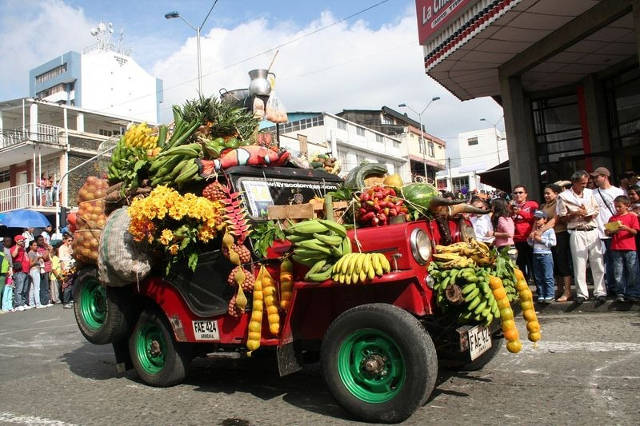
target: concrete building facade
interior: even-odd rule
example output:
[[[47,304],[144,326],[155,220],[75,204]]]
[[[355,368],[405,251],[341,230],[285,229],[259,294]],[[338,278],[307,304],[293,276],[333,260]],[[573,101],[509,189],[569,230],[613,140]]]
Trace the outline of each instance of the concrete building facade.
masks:
[[[95,156],[100,146],[111,138],[118,138],[134,120],[128,118],[94,112],[72,106],[36,100],[31,97],[0,102],[0,212],[18,209],[33,209],[45,213],[55,224],[56,198],[63,209],[76,206],[76,195],[88,175],[100,176],[106,172],[105,162],[111,158],[109,153],[103,161],[91,161],[85,165],[80,165]],[[47,190],[41,186],[40,177],[50,178],[51,188]],[[60,196],[56,197],[57,190]]]
[[[640,70],[638,63],[640,28],[640,0],[463,0],[452,2],[416,0],[419,41],[424,49],[426,72],[462,100],[490,96],[503,106],[506,132],[508,139],[510,183],[527,185],[534,197],[539,197],[544,184],[567,178],[576,169],[592,170],[599,166],[610,167],[616,180],[628,169],[640,170]]]
[[[411,181],[426,179],[430,183],[435,184],[436,173],[445,168],[445,151],[446,145],[445,141],[430,134],[420,128],[420,123],[399,112],[385,106],[378,110],[344,110],[336,115],[353,122],[361,124],[369,128],[397,138],[407,147],[410,169]]]
[[[457,191],[465,187],[469,190],[490,190],[494,188],[481,183],[479,174],[508,160],[508,155],[506,139],[503,132],[494,127],[459,133],[456,141],[447,143],[446,160],[447,168],[437,173],[437,185],[439,189],[445,189],[451,191]]]
[[[340,174],[344,176],[351,170],[363,162],[382,163],[386,165],[390,174],[397,173],[406,181],[410,181],[411,176],[410,172],[407,146],[399,139],[335,115],[324,112],[288,112],[289,122],[280,126],[280,145],[290,151],[293,156],[305,155],[309,158],[318,153],[330,153],[341,162],[342,170]],[[275,133],[275,126],[264,128]]]

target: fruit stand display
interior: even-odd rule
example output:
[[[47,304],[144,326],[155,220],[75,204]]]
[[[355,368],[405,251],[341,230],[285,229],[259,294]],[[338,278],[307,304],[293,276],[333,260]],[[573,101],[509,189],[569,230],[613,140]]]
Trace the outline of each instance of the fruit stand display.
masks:
[[[431,394],[437,373],[436,350],[428,332],[430,316],[447,318],[446,333],[462,325],[483,326],[484,346],[473,347],[471,362],[489,348],[498,319],[511,352],[521,350],[509,302],[519,297],[532,342],[541,338],[528,287],[509,259],[473,239],[464,239],[454,223],[462,214],[487,212],[440,197],[436,187],[421,183],[404,184],[398,175],[389,175],[383,164],[363,164],[350,171],[343,182],[337,176],[341,164],[326,153],[315,155],[306,170],[294,170],[289,153],[277,146],[269,135],[258,133],[258,120],[252,111],[212,98],[203,97],[173,108],[173,124],[151,127],[144,123],[131,126],[115,145],[106,181],[91,177],[80,192],[80,209],[75,220],[79,232],[92,232],[74,243],[74,256],[85,269],[74,292],[84,294],[86,277],[103,282],[102,294],[95,288],[74,307],[80,330],[93,343],[112,342],[117,359],[134,367],[145,383],[166,387],[184,379],[190,358],[205,351],[232,351],[250,355],[263,346],[277,346],[281,375],[296,371],[294,341],[322,341],[322,356],[327,382],[340,404],[363,420],[398,421],[407,417]],[[132,251],[130,256],[106,256],[114,242],[102,236],[103,229],[113,235],[124,231],[131,241],[118,249]],[[424,346],[405,341],[408,335],[424,340]],[[87,312],[104,312],[87,323]],[[114,281],[105,275],[126,271]],[[417,363],[403,362],[412,353]],[[363,329],[352,329],[358,324],[369,324]],[[353,356],[363,361],[352,366]],[[95,273],[86,270],[99,263]],[[208,348],[197,350],[196,342]],[[123,281],[134,285],[109,284]]]

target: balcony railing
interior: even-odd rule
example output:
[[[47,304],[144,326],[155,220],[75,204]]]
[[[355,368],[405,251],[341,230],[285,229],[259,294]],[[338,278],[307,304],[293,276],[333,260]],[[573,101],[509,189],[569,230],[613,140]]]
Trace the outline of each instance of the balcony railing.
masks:
[[[0,133],[0,149],[20,144],[29,141],[60,145],[62,141],[59,135],[63,130],[62,128],[55,126],[44,124],[37,124],[36,132],[34,133],[27,129],[3,129]]]
[[[55,198],[54,191],[49,188],[36,188],[35,184],[33,182],[7,188],[0,190],[0,212],[4,212],[12,210],[21,209],[47,207],[51,207],[55,206]]]

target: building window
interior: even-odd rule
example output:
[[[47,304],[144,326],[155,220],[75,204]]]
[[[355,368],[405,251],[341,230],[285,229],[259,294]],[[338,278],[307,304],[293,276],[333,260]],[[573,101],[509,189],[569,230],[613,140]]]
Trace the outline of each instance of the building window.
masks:
[[[10,171],[8,170],[3,170],[5,171],[0,171],[0,183],[6,182],[10,181]]]
[[[356,134],[359,136],[364,136],[365,133],[364,128],[358,127],[356,127]]]
[[[459,191],[464,187],[469,188],[469,180],[468,176],[466,176],[462,177],[452,178],[452,183],[453,191],[455,192]]]
[[[346,130],[346,122],[339,120],[337,122],[337,128],[342,130]]]
[[[428,155],[431,157],[435,157],[434,150],[434,143],[430,141],[428,143]]]
[[[467,138],[468,146],[470,146],[478,145],[478,137]]]
[[[382,135],[378,134],[376,134],[376,142],[381,143],[384,141],[384,137]]]
[[[67,70],[67,64],[65,63],[46,72],[35,77],[36,84],[41,84],[58,76],[66,72]]]
[[[389,118],[388,116],[382,115],[381,122],[381,124],[385,125],[389,125],[394,124],[393,119]]]

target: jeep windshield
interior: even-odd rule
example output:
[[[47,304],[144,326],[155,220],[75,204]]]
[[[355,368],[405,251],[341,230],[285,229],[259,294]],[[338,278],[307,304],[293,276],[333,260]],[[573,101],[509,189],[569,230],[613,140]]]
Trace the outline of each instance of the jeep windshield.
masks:
[[[277,167],[261,168],[246,166],[238,166],[228,169],[226,172],[235,191],[239,191],[243,194],[249,214],[253,220],[266,219],[268,207],[274,205],[302,204],[308,202],[315,197],[323,197],[327,192],[335,191],[343,181],[340,177],[330,174],[323,170],[304,169],[288,167]]]

